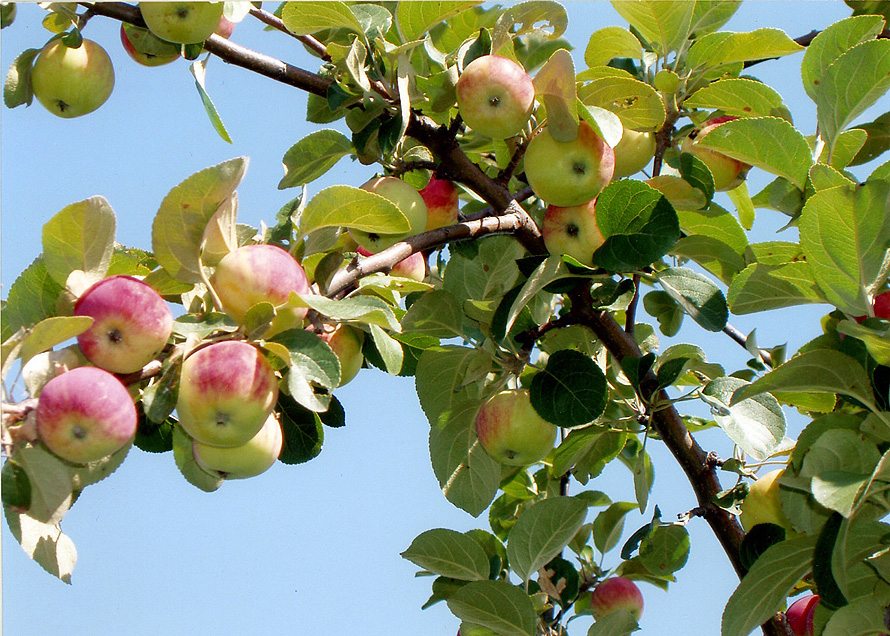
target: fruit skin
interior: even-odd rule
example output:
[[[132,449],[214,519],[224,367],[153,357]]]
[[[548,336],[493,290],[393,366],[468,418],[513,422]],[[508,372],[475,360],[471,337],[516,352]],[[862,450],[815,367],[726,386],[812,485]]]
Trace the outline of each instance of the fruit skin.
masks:
[[[781,505],[779,479],[783,473],[784,469],[778,469],[763,475],[752,484],[746,497],[741,506],[740,522],[747,533],[753,526],[762,523],[771,523],[785,528],[786,532],[794,532],[793,526],[783,511]]]
[[[527,148],[524,158],[525,172],[528,183],[537,196],[550,204],[562,207],[576,206],[594,199],[613,177],[615,157],[614,150],[583,120],[579,126],[577,139],[566,143],[555,140],[546,128],[532,139]]]
[[[364,340],[364,332],[360,329],[343,324],[334,327],[326,326],[328,328],[318,334],[331,348],[339,360],[341,369],[340,380],[338,386],[342,386],[351,381],[357,374],[363,365],[364,359],[362,352],[362,348]]]
[[[266,420],[259,432],[245,444],[232,447],[220,447],[203,444],[193,440],[193,454],[200,467],[212,474],[228,479],[242,479],[257,476],[270,468],[279,457],[283,443],[283,435],[281,426],[273,412]]]
[[[257,348],[245,342],[232,340],[215,343],[198,349],[183,362],[177,408],[180,426],[194,439],[207,445],[227,447],[243,445],[258,433],[275,406],[278,395],[278,382],[271,366]]]
[[[75,49],[67,47],[60,39],[54,39],[43,48],[35,60],[31,76],[33,94],[42,105],[53,114],[63,118],[72,118],[81,116],[97,110],[111,95],[115,82],[112,62],[106,51],[93,40],[83,39],[81,46]]]
[[[111,373],[95,367],[78,367],[54,378],[45,384],[41,392],[36,411],[36,424],[39,437],[49,450],[62,459],[80,464],[98,460],[108,456],[120,449],[135,436],[137,424],[137,413],[132,399],[126,387]]]
[[[886,319],[890,319],[890,292],[884,292],[875,296],[874,307],[874,315],[879,318]]]
[[[211,279],[211,283],[219,298],[224,311],[239,324],[243,324],[248,310],[257,303],[268,302],[275,306],[279,306],[287,302],[291,292],[303,295],[311,293],[309,281],[300,263],[284,249],[273,245],[259,244],[242,246],[225,255],[219,262]],[[284,330],[298,327],[308,312],[307,307],[289,307],[283,309],[276,315],[271,328],[263,335],[267,337]]]
[[[568,207],[548,206],[542,225],[543,240],[549,252],[554,255],[567,254],[573,257],[583,264],[593,266],[593,252],[603,244],[605,240],[598,226],[595,210],[595,199],[586,203]]]
[[[704,162],[713,175],[716,191],[727,191],[739,186],[744,180],[751,166],[721,153],[700,147],[699,143],[709,133],[722,124],[738,119],[738,117],[726,115],[726,116],[716,117],[706,121],[701,128],[695,130],[681,143],[681,152],[689,152]]]
[[[553,447],[558,427],[540,417],[531,404],[528,389],[508,389],[497,394],[481,407],[476,417],[475,426],[480,443],[492,458],[505,465],[525,466],[542,460]]]
[[[629,579],[620,576],[606,579],[597,585],[591,593],[590,605],[596,617],[601,617],[620,609],[627,609],[633,616],[638,621],[642,614],[644,604],[642,594],[636,584]]]
[[[459,207],[459,201],[457,188],[452,181],[432,177],[428,184],[419,192],[427,207],[427,222],[425,230],[427,231],[454,224],[458,221]]]
[[[820,599],[819,595],[809,595],[796,601],[786,610],[785,614],[786,620],[794,635],[795,636],[813,636],[814,632],[814,613]]]
[[[427,208],[423,198],[415,188],[406,182],[395,177],[386,176],[373,178],[361,186],[360,188],[384,197],[395,204],[408,219],[410,227],[407,232],[396,234],[378,234],[352,228],[348,230],[350,235],[359,246],[363,247],[371,253],[379,252],[410,236],[423,232],[427,225]]]
[[[410,279],[419,282],[423,282],[426,277],[426,260],[424,256],[421,252],[417,252],[398,262],[390,271],[390,275]],[[362,256],[367,257],[373,255],[368,250],[358,245],[357,253]]]
[[[184,44],[202,43],[219,27],[224,7],[224,2],[139,2],[139,8],[147,27],[156,36],[166,41]]]
[[[654,132],[644,132],[628,129],[624,129],[622,137],[618,144],[614,147],[615,162],[613,178],[626,177],[635,174],[646,167],[653,158],[656,147],[656,138]]]
[[[88,330],[77,336],[78,345],[88,360],[97,366],[114,373],[132,373],[140,370],[157,355],[166,344],[172,332],[173,320],[169,307],[157,291],[139,279],[130,276],[118,275],[100,280],[85,291],[76,302],[73,313],[77,316],[91,316],[95,321]]]
[[[132,59],[143,66],[154,67],[171,63],[180,57],[180,49],[177,45],[159,39],[148,30],[132,25],[122,23],[120,31],[120,37],[123,48]],[[135,47],[138,41],[140,48]]]
[[[532,80],[522,66],[506,57],[495,55],[485,55],[475,59],[465,67],[456,84],[457,103],[460,114],[464,122],[477,133],[495,139],[505,139],[517,135],[523,128],[528,120],[534,106],[535,89]]]

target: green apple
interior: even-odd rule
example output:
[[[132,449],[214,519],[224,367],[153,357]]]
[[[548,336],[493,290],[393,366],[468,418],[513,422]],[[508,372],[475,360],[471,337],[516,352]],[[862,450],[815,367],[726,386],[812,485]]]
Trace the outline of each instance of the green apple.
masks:
[[[480,408],[475,421],[475,428],[481,445],[491,457],[504,465],[525,466],[542,460],[553,447],[556,437],[557,427],[540,417],[531,404],[529,393],[527,389],[512,389],[502,391],[494,396]]]
[[[579,126],[578,135],[575,140],[566,142],[556,141],[546,128],[534,137],[528,145],[524,158],[526,179],[537,197],[550,204],[565,207],[578,205],[593,200],[609,182],[613,175],[615,160],[614,150],[583,120]]]
[[[548,206],[542,224],[542,234],[545,245],[550,253],[555,255],[568,254],[584,265],[593,266],[593,253],[603,244],[605,240],[598,226],[595,210],[596,199],[582,204],[568,207]]]
[[[459,207],[459,201],[457,188],[453,182],[449,180],[432,177],[428,184],[419,192],[427,207],[427,224],[425,230],[427,231],[454,224],[458,221]]]
[[[339,362],[341,371],[339,386],[343,386],[354,378],[362,367],[364,360],[362,349],[364,341],[364,332],[360,329],[344,324],[334,325],[325,325],[324,329],[317,335],[331,347]]]
[[[656,146],[656,138],[655,133],[647,131],[637,131],[625,128],[621,139],[618,144],[614,147],[615,163],[613,178],[626,177],[635,174],[646,167],[653,159]]]
[[[506,57],[495,55],[484,55],[473,60],[463,70],[456,85],[457,103],[460,114],[464,122],[477,133],[495,139],[505,139],[517,135],[527,123],[534,105],[535,90],[533,82],[522,66]]]
[[[180,46],[173,43],[159,39],[147,29],[141,28],[130,24],[122,23],[120,31],[120,37],[122,45],[127,54],[135,61],[144,66],[152,67],[164,65],[172,62],[180,57]]]
[[[200,347],[186,358],[182,366],[179,394],[176,406],[180,425],[194,439],[204,444],[227,447],[243,445],[257,434],[274,408],[278,395],[278,380],[270,364],[256,347],[244,341],[229,340]]]
[[[634,582],[624,577],[617,576],[608,578],[598,584],[591,593],[590,606],[597,618],[604,616],[621,609],[628,610],[635,619],[639,620],[642,614],[644,605],[642,593]]]
[[[132,399],[126,387],[114,375],[95,367],[79,367],[55,377],[45,384],[40,394],[36,410],[36,425],[39,438],[52,453],[65,460],[80,464],[98,460],[113,454],[134,438],[137,426],[137,413]]]
[[[681,144],[681,152],[687,152],[703,161],[712,174],[717,192],[731,190],[739,186],[744,180],[751,166],[719,152],[700,147],[699,143],[714,129],[727,122],[737,120],[738,117],[728,115],[713,118],[706,121],[702,127],[693,131]]]
[[[281,426],[274,413],[269,415],[259,432],[246,443],[238,446],[230,447],[212,446],[193,440],[193,455],[199,466],[212,474],[228,479],[242,479],[257,476],[269,469],[278,460],[283,444],[283,435]]]
[[[144,21],[151,32],[163,40],[183,44],[191,44],[203,42],[219,27],[224,7],[224,2],[140,2],[139,7]]]
[[[70,48],[59,39],[54,39],[43,48],[35,60],[31,77],[33,94],[42,105],[53,114],[65,118],[79,117],[94,111],[107,101],[114,87],[114,72],[111,60],[106,51],[94,41],[83,39],[79,48]]]
[[[741,506],[740,522],[747,533],[753,526],[763,523],[771,523],[785,528],[786,532],[794,532],[793,526],[782,509],[780,497],[780,488],[779,479],[783,473],[784,469],[777,469],[763,475],[752,484]]]
[[[415,188],[406,182],[395,177],[386,176],[373,178],[360,187],[365,190],[382,196],[395,204],[407,218],[410,225],[409,231],[396,234],[381,234],[350,228],[349,233],[359,246],[364,248],[373,254],[381,251],[410,236],[423,232],[427,224],[427,208],[423,198]]]

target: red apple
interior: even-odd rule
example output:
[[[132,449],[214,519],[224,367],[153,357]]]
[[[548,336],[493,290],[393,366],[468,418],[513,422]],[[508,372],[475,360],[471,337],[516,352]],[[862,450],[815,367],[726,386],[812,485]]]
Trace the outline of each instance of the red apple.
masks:
[[[557,431],[557,427],[540,417],[531,404],[528,389],[511,389],[498,393],[481,407],[476,417],[475,426],[480,443],[492,458],[506,465],[525,466],[542,460],[553,447]]]
[[[91,327],[77,337],[78,344],[88,360],[97,366],[115,373],[132,373],[140,370],[157,355],[166,344],[172,332],[173,320],[169,307],[157,291],[142,281],[130,276],[117,275],[100,280],[85,291],[76,302],[73,315],[93,317],[94,321]]]
[[[371,253],[376,253],[391,246],[407,237],[423,232],[427,225],[427,208],[423,198],[417,190],[408,183],[395,177],[374,177],[360,187],[365,190],[382,196],[395,204],[406,217],[410,226],[407,231],[393,234],[381,234],[350,228],[349,233],[356,242]]]
[[[283,444],[283,435],[281,426],[273,412],[266,420],[259,432],[245,444],[232,447],[222,447],[207,445],[193,440],[193,454],[199,466],[212,474],[228,479],[242,479],[256,476],[266,471],[278,460]]]
[[[31,81],[33,94],[42,105],[53,114],[65,118],[78,117],[92,112],[101,106],[110,96],[114,86],[114,72],[111,60],[106,51],[97,43],[84,38],[80,47],[74,48],[67,47],[61,39],[52,39],[38,54],[32,69]]]
[[[698,145],[711,131],[723,124],[738,119],[738,117],[729,115],[712,118],[706,121],[701,128],[695,130],[682,142],[681,151],[691,153],[705,163],[713,176],[716,191],[724,191],[734,189],[743,182],[751,166],[745,163],[713,150],[703,148]]]
[[[568,254],[584,265],[593,266],[593,252],[602,245],[605,240],[598,226],[595,211],[595,199],[577,206],[561,207],[550,205],[546,210],[542,226],[542,234],[545,245],[550,253],[555,255]]]
[[[243,445],[257,434],[274,408],[278,395],[278,380],[270,364],[258,349],[247,342],[230,340],[203,346],[187,357],[183,364],[177,406],[180,426],[194,439],[204,444],[227,447]]]
[[[877,295],[874,301],[874,313],[876,317],[890,320],[890,292],[884,292]]]
[[[454,224],[457,222],[459,211],[459,201],[457,188],[453,182],[449,180],[432,177],[429,182],[420,192],[426,204],[428,212],[426,230],[427,231]]]
[[[36,423],[38,435],[49,450],[61,458],[74,463],[83,464],[109,456],[120,449],[135,436],[137,424],[137,413],[132,399],[126,387],[114,375],[95,367],[78,367],[51,379],[41,391],[36,411]]]
[[[180,46],[158,38],[147,29],[128,24],[122,23],[120,31],[120,38],[124,49],[133,60],[142,65],[152,67],[171,63],[180,57]]]
[[[534,106],[535,89],[532,80],[522,66],[506,57],[495,55],[485,55],[472,60],[463,70],[456,85],[458,109],[464,122],[477,133],[495,139],[505,139],[517,135],[526,124]]]
[[[626,177],[635,174],[646,167],[653,159],[656,146],[656,138],[654,132],[644,132],[628,129],[624,129],[622,137],[618,144],[614,147],[615,163],[613,178]]]
[[[326,325],[324,330],[318,334],[331,348],[337,357],[340,364],[341,369],[339,386],[343,386],[354,378],[362,367],[364,360],[362,353],[362,348],[364,340],[364,332],[360,329],[344,324],[334,326]]]
[[[390,271],[391,275],[410,279],[421,283],[426,277],[426,260],[424,256],[421,252],[417,252],[398,262]],[[373,255],[368,250],[358,245],[356,250],[359,255],[366,257]]]
[[[606,579],[597,585],[591,593],[590,604],[596,617],[600,617],[621,609],[628,610],[636,620],[640,619],[644,607],[643,597],[637,585],[629,579],[619,576]]]
[[[820,599],[819,595],[809,595],[796,601],[786,610],[785,615],[788,624],[795,636],[813,636],[814,632],[814,614]]]

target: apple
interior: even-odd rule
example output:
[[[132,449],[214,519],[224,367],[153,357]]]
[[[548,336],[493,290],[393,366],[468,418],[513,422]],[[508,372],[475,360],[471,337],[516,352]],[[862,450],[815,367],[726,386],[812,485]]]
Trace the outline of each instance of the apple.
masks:
[[[814,632],[814,614],[820,599],[819,595],[809,595],[796,601],[786,610],[785,614],[786,620],[794,635],[795,636],[813,636]]]
[[[223,38],[228,39],[233,32],[236,25],[236,23],[229,20],[223,15],[222,15],[217,27],[214,32],[217,35]]]
[[[613,177],[615,158],[614,150],[583,120],[579,126],[578,135],[574,141],[564,142],[555,140],[546,127],[529,142],[524,158],[525,172],[528,183],[539,198],[550,204],[565,207],[578,205],[594,199]]]
[[[191,44],[203,42],[219,28],[224,8],[224,2],[140,2],[139,7],[144,21],[151,32],[163,40],[183,44]]]
[[[556,426],[540,417],[531,404],[529,393],[527,389],[510,389],[499,392],[480,408],[475,421],[475,427],[481,445],[491,457],[503,464],[517,466],[525,466],[542,460],[553,447],[557,431]]]
[[[193,440],[193,455],[199,466],[208,472],[226,479],[242,479],[256,476],[266,471],[278,460],[283,444],[283,435],[281,426],[274,413],[269,415],[259,432],[246,443],[238,446],[230,447],[212,446]]]
[[[259,432],[275,405],[278,397],[278,382],[271,365],[256,347],[243,341],[227,340],[199,348],[185,359],[182,368],[177,407],[180,425],[194,439],[204,444],[227,447],[244,445]]]
[[[37,56],[32,70],[31,81],[34,96],[50,112],[60,117],[71,118],[82,116],[98,109],[110,96],[114,86],[114,71],[110,57],[102,47],[92,40],[84,39],[78,48],[70,48],[59,39],[54,39],[47,44]]]
[[[751,166],[745,163],[713,150],[703,148],[698,145],[703,138],[709,133],[724,123],[738,119],[738,117],[726,115],[707,120],[700,128],[693,130],[681,145],[681,152],[687,152],[704,162],[712,174],[717,191],[733,190],[743,182]]]
[[[381,234],[350,228],[349,233],[359,246],[363,247],[371,253],[376,253],[391,246],[407,237],[423,232],[427,224],[427,208],[423,198],[415,188],[406,182],[395,177],[386,176],[373,178],[361,186],[361,188],[384,197],[395,204],[408,219],[410,226],[408,231],[397,234]]]
[[[449,180],[432,177],[428,183],[420,192],[421,197],[423,198],[427,208],[427,222],[425,230],[427,231],[454,224],[458,221],[459,207],[458,191],[454,183]]]
[[[98,460],[108,456],[119,450],[133,438],[136,432],[138,417],[133,401],[126,387],[111,373],[95,367],[78,367],[53,378],[45,384],[40,394],[36,410],[36,425],[39,438],[50,451],[59,457],[70,462],[82,464]]]
[[[781,508],[779,478],[783,473],[784,469],[778,469],[763,475],[752,484],[741,506],[740,522],[747,533],[753,526],[762,523],[771,523],[785,528],[787,532],[793,532],[793,526]]]
[[[362,367],[364,360],[362,353],[362,348],[364,340],[364,332],[360,329],[344,324],[334,326],[326,325],[324,330],[318,334],[331,348],[339,360],[341,370],[339,386],[343,386],[354,378]]]
[[[122,23],[120,31],[120,38],[124,49],[133,60],[142,65],[152,67],[171,63],[180,57],[180,46],[158,38],[147,29],[128,24]]]
[[[421,252],[417,252],[395,264],[390,271],[390,275],[406,278],[420,282],[424,281],[426,277],[426,260],[424,256]],[[359,245],[356,250],[359,255],[366,257],[373,255],[372,253]]]
[[[642,594],[634,582],[624,577],[617,576],[606,579],[597,585],[591,593],[590,604],[596,617],[601,617],[620,609],[627,609],[637,621],[641,618],[644,604]]]
[[[570,255],[584,265],[593,266],[593,252],[602,245],[605,240],[598,226],[595,210],[595,199],[582,204],[568,207],[548,206],[542,225],[542,234],[545,245],[550,253],[555,255],[564,254]]]
[[[242,246],[226,254],[219,262],[211,278],[211,284],[219,297],[223,310],[235,321],[242,325],[249,309],[259,302],[267,302],[277,307],[287,302],[291,292],[303,295],[311,293],[308,278],[300,263],[287,251],[277,246],[264,244]],[[271,327],[264,335],[269,336],[284,330],[299,327],[308,312],[307,307],[287,307],[281,309],[274,319]]]
[[[88,360],[97,366],[114,373],[133,373],[139,371],[163,349],[171,335],[173,326],[172,314],[167,304],[157,291],[144,282],[131,276],[118,275],[105,278],[92,285],[77,300],[74,307],[74,316],[91,316],[94,321],[89,329],[77,336],[78,345]]]
[[[621,139],[618,144],[614,147],[615,163],[613,178],[626,177],[634,174],[645,168],[653,158],[656,147],[656,135],[652,132],[637,131],[625,128]]]
[[[484,55],[473,60],[464,68],[456,84],[456,91],[458,108],[463,121],[478,134],[497,139],[505,139],[517,135],[526,124],[534,107],[535,89],[532,80],[522,66],[506,57],[495,55]]]
[[[872,306],[874,317],[890,320],[890,290],[877,295],[875,298]],[[869,316],[862,315],[854,317],[855,322],[861,322],[867,319]]]

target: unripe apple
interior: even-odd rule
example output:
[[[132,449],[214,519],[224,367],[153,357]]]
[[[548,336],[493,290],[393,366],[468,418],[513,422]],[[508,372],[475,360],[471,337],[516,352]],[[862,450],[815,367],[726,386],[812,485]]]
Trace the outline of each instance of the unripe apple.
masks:
[[[198,465],[205,470],[226,479],[242,479],[256,476],[266,471],[278,460],[283,444],[283,435],[281,426],[274,413],[269,415],[259,432],[245,444],[232,447],[224,447],[212,446],[193,440],[193,454]]]
[[[747,533],[754,526],[761,523],[771,523],[785,528],[787,532],[793,532],[793,526],[781,507],[779,479],[783,473],[783,468],[764,474],[750,486],[749,491],[741,506],[740,522]]]
[[[243,445],[259,432],[275,405],[278,397],[278,384],[276,376],[270,364],[256,347],[246,342],[229,340],[208,345],[198,349],[183,362],[177,408],[180,425],[193,438],[204,444],[227,447]]]
[[[656,147],[656,135],[652,132],[637,131],[625,128],[621,139],[618,144],[614,147],[615,163],[613,178],[626,177],[635,174],[646,167],[653,158]]]
[[[34,63],[31,79],[33,94],[46,109],[59,117],[70,118],[81,116],[92,112],[104,104],[111,94],[114,86],[114,72],[111,60],[106,51],[95,42],[84,38],[79,48],[69,48],[59,39],[54,39],[41,50]]]
[[[794,602],[785,612],[785,616],[789,626],[795,636],[814,636],[814,616],[816,608],[819,603],[820,599],[819,595],[809,595]]]
[[[719,152],[704,148],[698,145],[709,133],[722,124],[738,119],[738,117],[728,115],[713,118],[705,122],[701,128],[692,131],[681,145],[681,152],[687,152],[703,161],[712,174],[717,192],[734,189],[743,182],[751,166]]]
[[[464,122],[477,133],[495,139],[505,139],[517,135],[526,124],[534,106],[535,89],[532,80],[522,66],[506,57],[495,55],[484,55],[473,60],[463,70],[456,85],[457,103],[460,114]]]
[[[318,334],[331,348],[339,360],[341,370],[339,386],[343,386],[354,378],[362,367],[364,360],[362,349],[364,338],[364,332],[360,329],[344,324],[334,326],[326,325],[324,330]]]
[[[476,417],[475,426],[480,443],[491,457],[503,464],[519,466],[525,466],[542,460],[553,447],[557,431],[557,427],[543,419],[532,406],[528,390],[524,389],[510,389],[498,393],[481,407]]]
[[[583,120],[579,126],[578,135],[575,140],[566,142],[557,141],[546,128],[531,140],[524,156],[525,173],[529,184],[538,197],[550,204],[565,207],[575,206],[593,200],[610,181],[614,171],[615,157],[614,150]]]
[[[595,199],[586,203],[569,207],[548,206],[542,225],[542,234],[545,245],[550,253],[555,255],[568,254],[584,265],[593,266],[593,252],[602,245],[605,240],[598,226],[595,210]]]
[[[591,593],[590,604],[596,617],[601,617],[620,609],[626,609],[633,615],[636,620],[640,619],[644,606],[642,594],[636,584],[628,578],[618,576],[609,578],[598,584]]]
[[[267,302],[277,307],[287,302],[291,292],[303,295],[311,293],[311,289],[305,272],[299,262],[285,250],[271,244],[244,245],[226,254],[219,262],[210,281],[219,298],[223,309],[233,320],[242,325],[249,309],[259,302]],[[308,312],[307,307],[289,307],[281,309],[265,335],[269,336],[284,330],[298,327]]]
[[[423,232],[427,225],[427,208],[423,198],[415,188],[406,182],[395,177],[386,176],[373,178],[361,186],[361,188],[384,197],[396,205],[407,218],[410,225],[409,231],[396,234],[381,234],[350,228],[349,233],[357,243],[371,253],[379,252],[410,236]]]
[[[426,232],[441,227],[455,224],[458,220],[459,208],[459,201],[457,188],[453,182],[449,180],[432,177],[428,183],[420,192],[427,208],[427,219]]]
[[[180,57],[180,49],[178,45],[159,39],[147,29],[128,24],[122,23],[120,31],[120,38],[124,49],[133,60],[142,65],[152,67],[168,64],[174,61]]]
[[[62,459],[80,464],[98,460],[108,456],[120,449],[135,436],[137,424],[137,413],[132,399],[126,387],[114,375],[95,367],[79,367],[55,377],[45,384],[40,394],[36,411],[36,426],[39,437],[49,450]]]
[[[100,280],[85,291],[74,305],[74,315],[92,317],[94,321],[89,329],[77,336],[77,342],[87,359],[97,366],[115,373],[132,373],[140,370],[162,350],[172,333],[173,321],[169,307],[157,291],[144,282],[131,276],[117,275]]]
[[[143,19],[150,31],[163,40],[184,44],[191,44],[203,42],[219,27],[224,7],[224,2],[140,2],[139,6]]]

